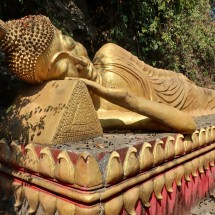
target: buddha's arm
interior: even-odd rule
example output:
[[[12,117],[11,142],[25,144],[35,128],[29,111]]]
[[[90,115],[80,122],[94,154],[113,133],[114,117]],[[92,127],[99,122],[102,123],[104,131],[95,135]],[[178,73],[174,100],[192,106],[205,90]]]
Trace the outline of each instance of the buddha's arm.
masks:
[[[192,117],[175,108],[164,104],[158,103],[128,94],[126,91],[118,89],[107,88],[103,86],[92,81],[86,80],[87,79],[82,79],[91,90],[98,95],[111,102],[118,105],[123,107],[129,110],[148,117],[162,124],[172,128],[177,131],[184,133],[191,133],[196,130],[196,125]]]

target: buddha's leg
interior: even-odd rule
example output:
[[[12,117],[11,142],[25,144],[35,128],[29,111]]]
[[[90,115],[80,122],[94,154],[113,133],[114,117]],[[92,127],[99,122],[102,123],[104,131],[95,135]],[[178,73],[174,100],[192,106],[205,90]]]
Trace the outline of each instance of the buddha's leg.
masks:
[[[114,129],[118,129],[120,130],[125,129],[125,130],[129,129],[134,130],[139,130],[139,129],[143,130],[147,130],[160,131],[169,132],[173,130],[173,129],[149,118],[129,111],[128,112],[120,111],[111,111],[103,110],[99,109],[97,112],[102,128]]]

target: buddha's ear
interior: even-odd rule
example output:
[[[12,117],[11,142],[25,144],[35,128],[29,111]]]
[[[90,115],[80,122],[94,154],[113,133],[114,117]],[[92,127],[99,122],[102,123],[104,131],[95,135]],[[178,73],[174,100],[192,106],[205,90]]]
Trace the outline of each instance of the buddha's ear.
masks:
[[[0,40],[4,38],[8,31],[6,23],[0,19]]]
[[[50,68],[57,63],[60,59],[68,57],[68,53],[66,51],[63,51],[55,53],[50,62],[49,68]]]

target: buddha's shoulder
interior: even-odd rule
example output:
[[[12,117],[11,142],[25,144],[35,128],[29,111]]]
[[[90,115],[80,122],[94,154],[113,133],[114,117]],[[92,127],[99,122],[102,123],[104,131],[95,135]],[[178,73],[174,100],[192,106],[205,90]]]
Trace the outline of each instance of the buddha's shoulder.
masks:
[[[122,53],[125,54],[125,53],[129,53],[128,51],[116,44],[112,43],[107,43],[101,47],[97,52],[96,55],[116,55],[116,54],[118,55]]]
[[[115,48],[120,49],[121,49],[123,48],[118,45],[113,43],[107,43],[103,45],[99,50],[113,49],[117,49]]]

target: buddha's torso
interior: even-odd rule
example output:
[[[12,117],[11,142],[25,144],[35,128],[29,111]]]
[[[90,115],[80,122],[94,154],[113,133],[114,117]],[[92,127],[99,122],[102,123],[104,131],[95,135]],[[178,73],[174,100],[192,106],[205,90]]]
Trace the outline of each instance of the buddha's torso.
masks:
[[[144,98],[153,101],[166,104],[188,113],[193,116],[198,115],[202,115],[215,113],[215,91],[198,87],[183,75],[172,71],[154,68],[141,61],[129,52],[114,44],[105,44],[97,53],[93,62],[102,79],[102,85],[109,88],[116,88],[123,89],[135,96]],[[103,99],[100,99],[100,110],[107,110],[128,111]]]

